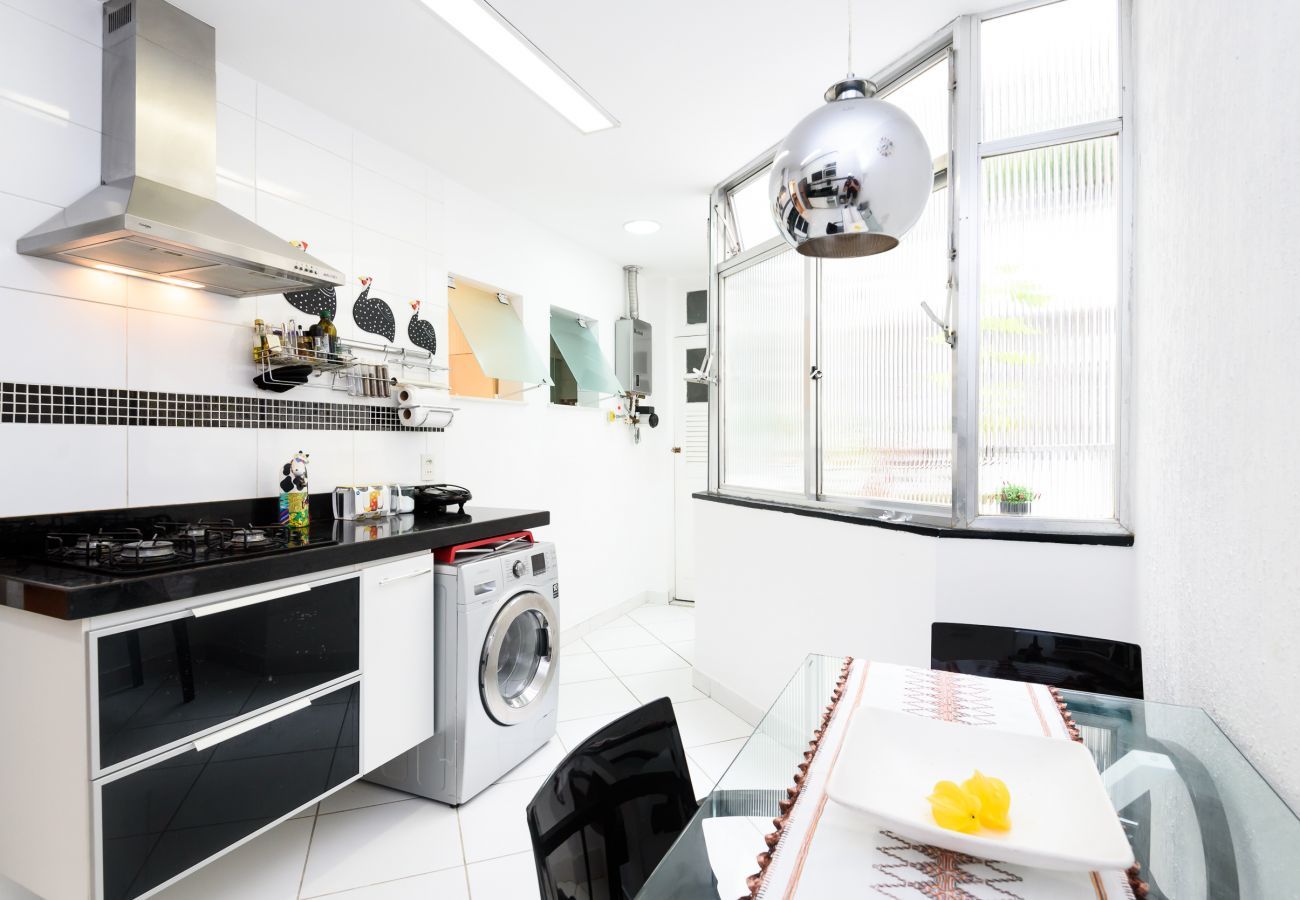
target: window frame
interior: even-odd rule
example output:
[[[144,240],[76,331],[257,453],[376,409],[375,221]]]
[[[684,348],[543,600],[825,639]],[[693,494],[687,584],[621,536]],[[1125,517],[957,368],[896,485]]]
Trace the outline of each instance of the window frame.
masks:
[[[709,212],[709,352],[715,377],[709,388],[709,491],[724,496],[789,503],[880,520],[976,531],[1084,535],[1129,535],[1130,487],[1134,171],[1133,167],[1131,0],[1117,0],[1119,53],[1119,115],[1112,119],[985,142],[980,141],[981,109],[979,39],[982,22],[1056,3],[1062,0],[1025,0],[985,12],[957,18],[872,77],[883,98],[944,56],[948,58],[952,89],[947,167],[936,174],[949,188],[949,326],[957,335],[953,352],[952,509],[911,503],[827,496],[822,490],[821,401],[818,381],[810,376],[805,394],[805,491],[798,493],[732,487],[724,483],[725,417],[719,383],[728,371],[719,332],[725,327],[721,300],[726,274],[755,265],[789,247],[781,236],[729,255],[730,192],[749,183],[774,161],[776,146],[769,148],[713,188]],[[984,158],[1111,135],[1118,139],[1119,179],[1117,353],[1115,445],[1115,518],[1104,520],[979,514],[979,233],[982,217],[981,169]],[[805,301],[808,315],[804,356],[811,374],[820,362],[820,260],[806,260]]]

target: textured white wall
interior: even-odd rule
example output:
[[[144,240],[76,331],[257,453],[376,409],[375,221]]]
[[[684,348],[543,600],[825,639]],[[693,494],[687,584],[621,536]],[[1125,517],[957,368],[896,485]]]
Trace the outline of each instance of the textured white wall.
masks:
[[[1300,141],[1296,94],[1300,71],[1294,36],[1300,32],[1300,6],[1287,0],[1229,3],[1216,0],[1136,0],[1134,20],[1137,148],[1135,393],[1136,463],[1134,485],[1137,574],[1149,697],[1204,706],[1294,807],[1300,807],[1300,718],[1294,714],[1294,688],[1300,681],[1300,556],[1294,520],[1300,501],[1300,421],[1294,413],[1300,376],[1300,307],[1295,296],[1300,277],[1300,173],[1293,158]]]

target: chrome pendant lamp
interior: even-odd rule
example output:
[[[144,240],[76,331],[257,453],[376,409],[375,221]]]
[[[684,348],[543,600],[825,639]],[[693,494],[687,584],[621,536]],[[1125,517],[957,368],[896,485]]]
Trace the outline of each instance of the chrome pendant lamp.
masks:
[[[771,207],[781,234],[801,255],[826,258],[861,257],[892,250],[922,215],[933,187],[933,165],[930,151],[920,128],[902,109],[874,97],[876,85],[852,74],[852,4],[849,0],[849,74],[825,91],[826,104],[800,120],[778,147],[768,185]]]

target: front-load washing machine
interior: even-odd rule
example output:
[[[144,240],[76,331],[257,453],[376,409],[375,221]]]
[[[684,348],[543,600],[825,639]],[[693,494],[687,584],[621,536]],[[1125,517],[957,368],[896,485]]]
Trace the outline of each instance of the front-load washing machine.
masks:
[[[433,737],[364,777],[370,781],[454,805],[466,802],[530,756],[556,734],[559,635],[557,570],[555,546],[523,534],[439,551],[435,574],[435,733]]]

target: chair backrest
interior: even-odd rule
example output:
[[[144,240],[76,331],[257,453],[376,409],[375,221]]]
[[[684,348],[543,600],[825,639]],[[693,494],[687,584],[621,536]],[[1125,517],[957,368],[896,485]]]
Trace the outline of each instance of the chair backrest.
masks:
[[[663,697],[629,713],[602,728],[569,753],[529,803],[527,814],[542,900],[624,900],[635,895],[697,810],[685,755],[671,702]]]
[[[932,624],[931,668],[968,674],[1049,685],[1063,688],[1139,699],[1143,697],[1141,650],[1138,645],[1089,637],[1007,627],[943,622]]]

